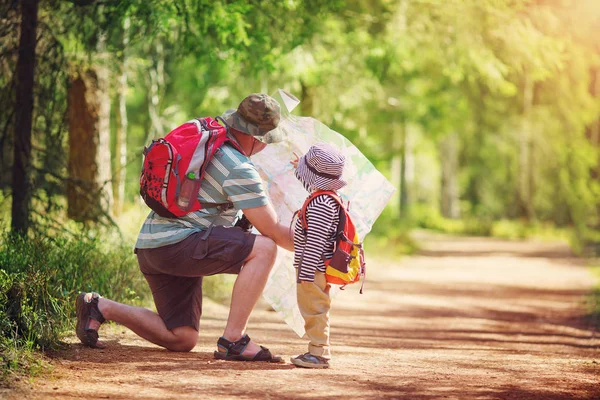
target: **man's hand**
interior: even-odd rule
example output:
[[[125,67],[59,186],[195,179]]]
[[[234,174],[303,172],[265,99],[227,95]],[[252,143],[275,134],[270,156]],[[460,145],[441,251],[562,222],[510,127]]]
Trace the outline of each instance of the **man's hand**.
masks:
[[[236,223],[235,226],[238,227],[239,227],[246,232],[250,232],[252,229],[252,225],[245,215],[243,213],[242,216]]]
[[[290,251],[294,251],[293,240],[293,232],[290,227],[279,222],[276,214],[273,208],[269,203],[267,205],[260,207],[242,210],[244,214],[255,228],[263,235],[268,237],[274,241],[277,245]]]

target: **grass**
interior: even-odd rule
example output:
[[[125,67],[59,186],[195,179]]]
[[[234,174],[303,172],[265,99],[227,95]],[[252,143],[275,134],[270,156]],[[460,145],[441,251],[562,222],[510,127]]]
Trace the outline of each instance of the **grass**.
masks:
[[[7,228],[4,221],[0,230],[0,386],[10,384],[21,377],[32,377],[50,368],[43,355],[46,350],[60,348],[64,337],[73,334],[75,321],[74,299],[79,291],[95,291],[108,298],[128,304],[152,308],[153,304],[149,289],[139,269],[133,250],[139,230],[148,212],[144,205],[130,204],[116,220],[119,230],[104,227],[88,230],[73,221],[64,222],[64,231],[53,228],[51,234],[47,232],[25,238],[11,236],[6,232]],[[215,301],[226,304],[229,300],[235,276],[215,276],[205,278],[204,294]]]
[[[2,361],[2,369],[0,377],[0,387],[5,386],[10,386],[15,382],[25,378],[30,379],[49,372],[52,370],[52,365],[43,354],[30,348],[21,346],[19,344],[6,339],[0,339],[0,358]]]
[[[495,220],[490,218],[470,216],[460,219],[452,219],[446,218],[440,214],[439,210],[429,207],[417,205],[411,208],[411,214],[408,222],[411,226],[421,228],[457,235],[486,236],[507,239],[529,239],[570,241],[573,237],[570,229],[556,227],[554,223],[548,222],[501,219]]]
[[[66,236],[53,238],[38,236],[28,238],[14,237],[4,232],[0,237],[0,352],[1,379],[5,382],[18,373],[34,374],[42,367],[35,360],[35,354],[60,347],[65,334],[72,334],[75,320],[74,299],[79,291],[97,291],[113,299],[131,304],[140,304],[147,295],[147,287],[139,271],[131,246],[121,242],[118,236],[98,236],[91,232],[80,231],[77,237]]]

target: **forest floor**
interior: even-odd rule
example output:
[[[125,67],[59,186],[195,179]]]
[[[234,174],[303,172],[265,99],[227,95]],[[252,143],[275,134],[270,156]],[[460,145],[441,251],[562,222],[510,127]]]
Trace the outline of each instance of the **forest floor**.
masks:
[[[248,331],[251,337],[285,358],[282,364],[228,362],[214,360],[212,354],[226,321],[227,307],[206,302],[198,343],[191,353],[172,353],[139,339],[127,329],[117,325],[103,325],[100,335],[109,346],[103,350],[85,348],[72,339],[68,349],[52,357],[53,372],[16,390],[0,393],[8,399],[269,399],[326,398],[399,399],[600,399],[600,334],[586,315],[585,297],[593,285],[592,275],[584,260],[573,257],[566,245],[557,243],[434,236],[420,237],[424,249],[418,254],[395,262],[371,257],[364,295],[358,294],[358,287],[350,287],[333,298],[331,338],[335,358],[329,370],[297,369],[288,359],[305,351],[306,341],[297,337],[275,314],[262,305],[253,313]]]

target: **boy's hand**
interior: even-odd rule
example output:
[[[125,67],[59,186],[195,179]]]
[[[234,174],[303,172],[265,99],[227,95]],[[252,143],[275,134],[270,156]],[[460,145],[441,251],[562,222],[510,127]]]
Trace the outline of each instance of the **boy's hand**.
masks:
[[[325,293],[328,294],[330,293],[331,285],[329,284],[327,284],[324,290]],[[310,284],[315,282],[305,281],[300,281],[301,284]]]
[[[295,152],[293,152],[295,159],[290,161],[290,165],[291,163],[295,169],[298,167],[299,157]]]

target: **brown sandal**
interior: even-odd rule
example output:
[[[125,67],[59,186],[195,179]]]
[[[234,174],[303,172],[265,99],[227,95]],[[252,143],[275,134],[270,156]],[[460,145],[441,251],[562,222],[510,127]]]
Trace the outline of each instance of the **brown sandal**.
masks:
[[[88,303],[85,299],[87,293],[83,292],[77,296],[76,303],[76,311],[77,317],[76,332],[77,336],[84,345],[94,348],[102,348],[98,341],[99,336],[97,330],[91,328],[89,327],[91,319],[98,321],[101,325],[105,320],[98,308],[98,299],[102,297],[97,293],[93,292],[91,300]]]
[[[243,352],[248,344],[251,340],[249,336],[246,334],[237,341],[232,342],[222,337],[219,338],[217,345],[226,351],[214,351],[214,355],[215,359],[218,359],[232,361],[255,361],[277,363],[283,362],[281,357],[272,355],[269,349],[261,345],[261,350],[251,357],[242,355]]]

